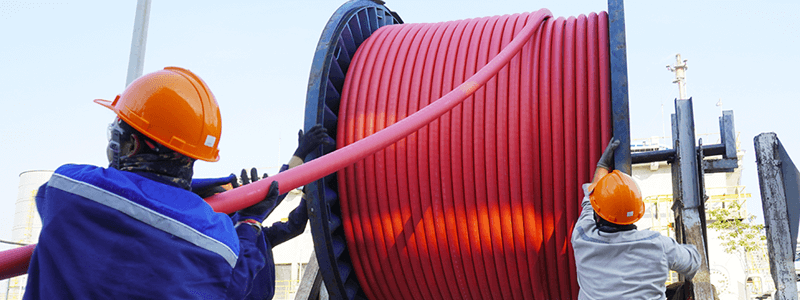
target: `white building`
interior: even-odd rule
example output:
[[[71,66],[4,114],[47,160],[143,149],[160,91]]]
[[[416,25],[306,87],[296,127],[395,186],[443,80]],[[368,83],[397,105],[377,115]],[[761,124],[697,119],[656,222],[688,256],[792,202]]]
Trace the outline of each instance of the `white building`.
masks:
[[[36,208],[35,197],[39,187],[48,181],[53,172],[51,171],[27,171],[20,174],[20,180],[15,208],[14,222],[12,229],[12,242],[22,244],[32,244],[37,242],[42,225],[40,217]],[[27,275],[23,275],[5,280],[5,284],[3,286],[7,288],[0,293],[0,299],[6,300],[17,299],[22,299],[27,279]]]

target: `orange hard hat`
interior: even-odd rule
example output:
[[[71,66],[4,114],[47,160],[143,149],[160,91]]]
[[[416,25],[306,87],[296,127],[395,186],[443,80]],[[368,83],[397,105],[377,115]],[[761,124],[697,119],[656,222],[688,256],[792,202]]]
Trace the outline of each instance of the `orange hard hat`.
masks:
[[[149,138],[177,152],[192,158],[212,162],[219,161],[218,146],[221,134],[221,115],[215,97],[202,79],[189,70],[176,67],[167,67],[163,70],[147,74],[135,80],[119,95],[112,101],[97,99],[93,101],[116,112],[118,117]]]
[[[603,177],[594,185],[589,187],[591,205],[596,213],[604,219],[612,223],[620,225],[627,225],[632,224],[639,220],[644,214],[645,208],[640,191],[638,186],[630,176],[617,170],[615,170]]]

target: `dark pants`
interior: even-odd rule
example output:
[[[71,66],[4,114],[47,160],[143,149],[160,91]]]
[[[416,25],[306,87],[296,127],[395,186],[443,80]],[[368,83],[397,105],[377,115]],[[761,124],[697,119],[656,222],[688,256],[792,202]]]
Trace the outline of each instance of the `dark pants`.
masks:
[[[687,300],[691,299],[693,293],[691,289],[691,283],[681,282],[677,282],[671,284],[666,287],[666,298],[669,300]]]
[[[666,287],[666,298],[669,300],[693,300],[693,286],[691,282],[678,282],[671,284]],[[714,300],[719,300],[714,287],[712,284],[712,291],[714,294]]]

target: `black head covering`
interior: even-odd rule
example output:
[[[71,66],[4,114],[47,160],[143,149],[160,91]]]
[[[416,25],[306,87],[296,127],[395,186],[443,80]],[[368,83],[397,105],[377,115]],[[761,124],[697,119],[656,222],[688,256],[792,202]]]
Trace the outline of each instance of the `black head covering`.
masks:
[[[637,228],[635,224],[623,225],[612,223],[606,220],[601,217],[595,212],[594,217],[596,225],[601,232],[612,233],[616,232],[632,230]]]
[[[109,141],[107,152],[110,167],[123,171],[133,172],[148,178],[185,189],[190,190],[191,179],[193,175],[193,166],[195,159],[185,156],[154,141],[138,131],[117,117],[114,122],[109,125]]]

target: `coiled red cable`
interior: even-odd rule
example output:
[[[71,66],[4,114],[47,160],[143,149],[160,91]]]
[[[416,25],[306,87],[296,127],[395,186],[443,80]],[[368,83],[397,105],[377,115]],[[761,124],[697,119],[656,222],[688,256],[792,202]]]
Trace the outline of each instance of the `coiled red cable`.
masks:
[[[603,13],[546,20],[508,64],[476,92],[454,108],[407,137],[337,173],[345,234],[356,275],[369,299],[576,299],[578,290],[570,240],[571,231],[579,212],[580,184],[588,182],[601,151],[611,135],[610,86],[607,14]],[[401,120],[435,101],[477,72],[510,43],[528,22],[540,22],[541,15],[527,13],[430,24],[407,24],[382,27],[360,46],[350,65],[340,105],[337,140],[341,149]]]
[[[279,181],[282,194],[374,154],[339,173],[341,203],[346,236],[356,273],[363,289],[372,298],[472,299],[515,298],[557,299],[575,297],[577,288],[568,237],[577,211],[571,208],[577,200],[570,193],[579,193],[579,184],[587,181],[605,141],[610,137],[607,16],[592,14],[556,23],[539,24],[550,13],[543,9],[536,13],[433,24],[414,24],[383,28],[381,42],[377,32],[359,48],[359,62],[351,64],[340,108],[338,150],[291,170],[255,183],[205,199],[217,211],[231,213],[262,200],[271,181]],[[0,252],[0,279],[24,273],[34,245]],[[575,40],[574,83],[571,71],[570,46],[552,56],[552,42],[570,44],[570,38]],[[571,98],[574,93],[575,135],[571,131]],[[380,57],[383,62],[365,68],[364,61]],[[552,190],[564,178],[564,190]],[[553,122],[563,114],[563,128]],[[566,76],[552,86],[551,79]],[[491,84],[477,90],[492,76]],[[571,168],[571,160],[577,161],[577,167]],[[396,51],[398,36],[403,37]]]

